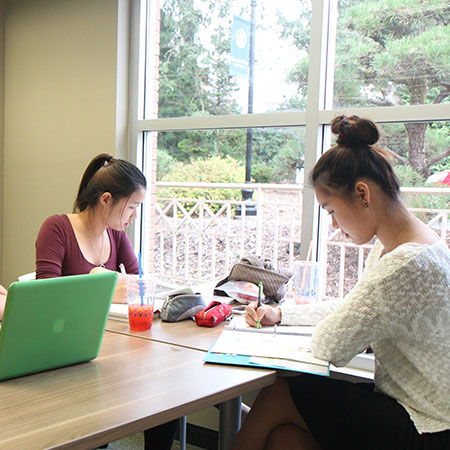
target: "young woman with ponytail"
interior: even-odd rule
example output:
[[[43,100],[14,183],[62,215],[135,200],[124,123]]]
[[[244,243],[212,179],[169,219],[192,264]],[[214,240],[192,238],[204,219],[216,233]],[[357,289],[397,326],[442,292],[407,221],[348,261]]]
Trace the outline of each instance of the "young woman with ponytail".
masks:
[[[143,201],[146,193],[146,179],[139,169],[127,161],[114,158],[106,154],[100,154],[91,161],[83,175],[75,202],[72,214],[54,215],[46,219],[41,228],[36,241],[36,278],[46,278],[89,273],[101,269],[119,271],[119,264],[124,263],[127,273],[138,273],[138,263],[130,242],[125,232],[126,228],[132,223],[136,216],[137,209]],[[116,301],[126,302],[126,298],[115,298]]]
[[[53,215],[46,219],[40,229],[36,243],[36,278],[45,278],[92,273],[106,270],[120,271],[119,265],[123,264],[127,273],[135,274],[139,272],[138,261],[125,231],[134,220],[146,194],[146,179],[142,172],[130,162],[115,158],[107,154],[100,154],[90,162],[82,177],[72,214]],[[154,449],[169,450],[172,446],[178,423],[176,420],[145,431],[145,449]],[[126,289],[124,280],[117,283],[113,302],[126,303]]]
[[[313,169],[310,178],[318,203],[331,216],[333,225],[356,244],[368,243],[374,236],[378,239],[367,260],[365,274],[343,300],[331,300],[309,305],[271,307],[252,304],[247,307],[246,321],[254,327],[259,319],[262,324],[315,325],[312,342],[312,355],[343,367],[356,355],[371,346],[376,360],[375,383],[357,383],[306,374],[279,379],[276,384],[261,390],[231,449],[291,449],[356,450],[365,449],[442,450],[450,448],[450,250],[432,230],[409,212],[400,195],[399,183],[387,159],[387,152],[375,146],[380,136],[374,122],[354,116],[339,116],[331,122],[331,129],[337,136],[336,145],[323,154]]]

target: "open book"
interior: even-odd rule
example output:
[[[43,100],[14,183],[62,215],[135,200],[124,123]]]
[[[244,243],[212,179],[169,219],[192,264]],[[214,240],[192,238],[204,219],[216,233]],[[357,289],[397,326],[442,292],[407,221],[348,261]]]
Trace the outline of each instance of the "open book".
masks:
[[[207,362],[226,364],[282,369],[324,375],[329,375],[329,362],[313,357],[310,348],[313,327],[293,327],[287,326],[265,327],[258,329],[250,327],[245,324],[245,317],[233,317],[229,325],[225,327],[220,336],[210,349],[204,359]]]

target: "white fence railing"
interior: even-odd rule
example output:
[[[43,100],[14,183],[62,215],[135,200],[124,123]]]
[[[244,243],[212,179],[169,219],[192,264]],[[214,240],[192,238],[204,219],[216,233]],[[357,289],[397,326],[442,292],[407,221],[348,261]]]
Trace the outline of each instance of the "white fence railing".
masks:
[[[155,268],[160,278],[178,284],[203,283],[224,278],[242,254],[253,253],[272,261],[276,267],[292,268],[294,261],[299,259],[301,229],[302,185],[246,184],[166,183],[158,182],[158,188],[188,189],[202,189],[208,193],[209,200],[189,197],[177,198],[170,195],[163,197],[157,196],[155,225],[156,231]],[[357,246],[341,238],[338,231],[330,229],[325,243],[326,251],[321,253],[326,270],[324,294],[326,298],[342,298],[353,286],[363,272],[364,262],[372,245]],[[450,242],[449,210],[450,202],[450,189],[416,189],[409,188],[404,190],[410,195],[444,195],[448,209],[410,208],[414,213],[418,214],[439,233],[442,239]],[[237,197],[241,198],[241,190],[253,190],[253,200],[214,200],[214,190],[237,190]]]

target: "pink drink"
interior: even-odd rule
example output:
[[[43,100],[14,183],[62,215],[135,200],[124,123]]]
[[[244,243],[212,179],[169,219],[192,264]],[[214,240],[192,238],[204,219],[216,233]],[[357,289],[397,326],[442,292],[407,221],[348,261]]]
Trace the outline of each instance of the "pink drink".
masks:
[[[153,305],[133,303],[128,305],[128,309],[129,321],[130,330],[137,331],[145,331],[150,329],[152,324],[154,314],[154,310]]]

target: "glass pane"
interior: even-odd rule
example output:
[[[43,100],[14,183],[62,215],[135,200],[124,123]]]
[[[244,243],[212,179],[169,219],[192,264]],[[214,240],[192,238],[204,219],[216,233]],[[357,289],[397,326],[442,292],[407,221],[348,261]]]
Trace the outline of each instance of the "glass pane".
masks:
[[[252,183],[245,183],[245,162],[247,130],[222,130],[157,133],[147,133],[147,146],[153,146],[153,153],[157,149],[158,159],[156,197],[147,230],[153,230],[146,238],[146,245],[150,250],[150,264],[163,280],[180,282],[209,281],[225,277],[238,258],[245,253],[257,254],[272,261],[275,266],[289,268],[295,259],[299,259],[300,241],[302,184],[292,185],[296,180],[301,182],[303,173],[304,130],[300,128],[278,128],[274,129],[253,129]],[[174,146],[178,152],[165,150]],[[152,154],[151,149],[147,148],[147,154]]]
[[[161,118],[218,115],[254,112],[259,113],[303,109],[306,104],[306,91],[308,68],[310,1],[286,0],[282,4],[269,0],[229,0],[225,1],[195,0],[161,0],[160,20],[154,15],[150,15],[150,26],[159,28],[159,45],[154,45],[158,33],[149,33],[149,55],[147,65],[148,91],[152,97],[155,85],[159,93],[159,105],[147,102],[145,118],[153,118],[157,114]],[[253,22],[255,31],[251,34]],[[254,64],[251,57],[253,48]]]
[[[291,128],[235,129],[194,130],[174,132],[158,132],[157,139],[158,169],[157,176],[158,181],[232,182],[237,183],[249,182],[266,183],[295,183],[299,178],[304,160],[304,127],[293,127]],[[201,164],[213,160],[227,160],[237,168],[228,172],[219,166],[217,172],[211,173],[199,172],[195,174],[186,172],[183,176],[183,166]],[[250,177],[246,176],[246,172],[250,172]],[[247,161],[250,154],[252,161]],[[225,177],[222,181],[219,177]]]
[[[376,145],[389,151],[392,157],[391,162],[398,177],[402,187],[450,187],[445,177],[442,180],[438,174],[450,169],[450,122],[427,122],[414,122],[377,124],[381,134],[380,139]],[[331,144],[334,145],[336,136],[332,135]],[[331,133],[329,125],[326,130]]]
[[[379,145],[389,150],[393,156],[392,164],[399,179],[402,187],[446,187],[439,181],[437,173],[450,169],[450,122],[410,122],[408,123],[400,123],[384,124],[378,127],[382,130],[382,139]]]
[[[334,100],[334,107],[381,106],[415,105],[449,102],[448,81],[450,77],[450,6],[447,0],[374,0],[370,1],[350,0],[339,0],[337,25]]]

